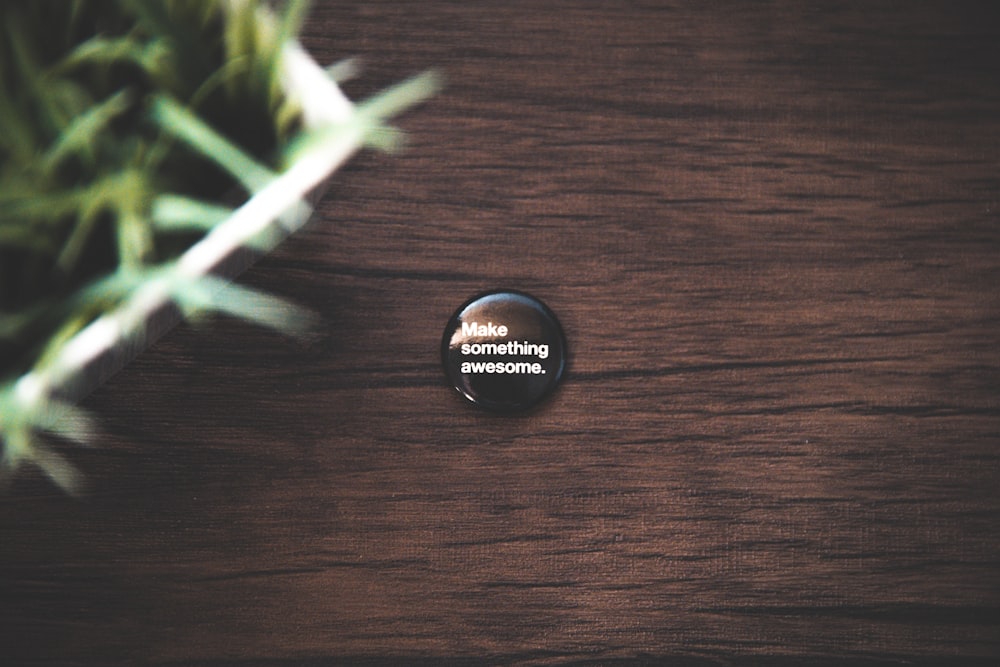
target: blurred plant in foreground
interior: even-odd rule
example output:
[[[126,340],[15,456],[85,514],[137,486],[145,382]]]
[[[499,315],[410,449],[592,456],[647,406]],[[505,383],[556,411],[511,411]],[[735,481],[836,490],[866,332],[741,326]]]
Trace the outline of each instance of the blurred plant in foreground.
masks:
[[[4,470],[34,463],[68,493],[80,488],[77,471],[38,436],[43,432],[83,444],[93,438],[92,418],[65,398],[68,390],[99,355],[141,334],[150,315],[170,303],[187,316],[218,311],[295,334],[308,325],[309,313],[264,293],[224,281],[208,272],[241,246],[265,253],[305,221],[311,211],[304,197],[362,145],[393,149],[400,135],[385,124],[393,115],[428,96],[439,86],[435,73],[427,72],[355,106],[344,98],[332,77],[307,56],[296,40],[307,3],[291,0],[275,15],[268,3],[256,0],[44,0],[7,3],[0,9],[0,435]],[[241,191],[245,202],[233,209],[230,201]]]

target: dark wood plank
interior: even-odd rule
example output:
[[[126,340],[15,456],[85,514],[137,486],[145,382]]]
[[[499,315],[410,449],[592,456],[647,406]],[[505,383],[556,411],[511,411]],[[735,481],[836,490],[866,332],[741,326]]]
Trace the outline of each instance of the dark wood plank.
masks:
[[[314,223],[244,275],[246,282],[287,296],[320,312],[325,326],[314,339],[301,343],[230,321],[176,329],[85,401],[107,429],[99,449],[71,453],[91,481],[84,500],[64,498],[31,473],[16,478],[0,502],[0,652],[10,664],[318,665],[396,660],[454,663],[672,660],[678,664],[993,664],[1000,655],[1000,345],[1000,27],[991,3],[584,3],[326,3],[316,3],[305,41],[320,61],[362,55],[367,75],[347,88],[358,97],[428,66],[443,66],[450,85],[438,98],[403,120],[412,144],[402,156],[362,155],[338,176]],[[505,418],[479,413],[445,385],[437,357],[440,334],[451,311],[474,292],[497,286],[515,286],[542,297],[561,317],[571,348],[570,372],[552,401],[529,415]]]

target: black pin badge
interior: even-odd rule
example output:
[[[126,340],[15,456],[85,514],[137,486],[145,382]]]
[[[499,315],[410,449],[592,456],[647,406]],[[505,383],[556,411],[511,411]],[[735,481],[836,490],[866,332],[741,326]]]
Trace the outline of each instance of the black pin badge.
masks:
[[[562,329],[553,312],[542,302],[527,294],[515,291],[494,291],[477,296],[460,307],[449,321],[443,336],[441,349],[443,366],[448,379],[463,396],[480,407],[499,412],[524,411],[536,405],[552,392],[562,378],[566,363],[566,343]]]

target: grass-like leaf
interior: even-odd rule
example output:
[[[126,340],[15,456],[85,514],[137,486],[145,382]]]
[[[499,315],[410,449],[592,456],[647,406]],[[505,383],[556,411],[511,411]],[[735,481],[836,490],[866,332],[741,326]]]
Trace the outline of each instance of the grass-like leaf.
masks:
[[[107,131],[108,125],[130,107],[130,93],[126,90],[121,90],[99,103],[72,120],[53,145],[42,158],[40,166],[43,172],[49,174],[69,155],[75,155],[81,158],[88,166],[93,167],[97,161],[100,135]]]
[[[232,142],[228,140],[197,116],[169,97],[160,95],[155,98],[152,105],[152,119],[167,131],[185,142],[192,148],[221,166],[250,192],[257,192],[275,177],[274,172],[260,164]]]
[[[173,299],[187,316],[196,318],[206,312],[215,312],[246,320],[292,336],[303,336],[311,330],[315,322],[315,315],[306,309],[269,294],[210,275],[191,280],[178,275],[170,278],[169,282]]]
[[[233,213],[231,208],[215,203],[198,200],[180,195],[166,193],[158,196],[153,202],[150,214],[152,223],[156,229],[164,231],[189,231],[193,230],[206,231],[210,230],[229,217]]]

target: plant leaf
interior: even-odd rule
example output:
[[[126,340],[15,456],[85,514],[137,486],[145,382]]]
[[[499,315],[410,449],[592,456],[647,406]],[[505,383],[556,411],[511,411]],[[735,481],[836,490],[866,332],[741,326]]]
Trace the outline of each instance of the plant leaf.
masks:
[[[57,141],[41,160],[41,167],[44,172],[50,172],[66,157],[71,154],[79,154],[90,166],[94,164],[98,152],[97,145],[99,139],[103,139],[102,134],[113,119],[122,114],[131,106],[132,100],[129,91],[121,90],[74,119],[62,133]]]
[[[312,328],[315,318],[311,312],[278,297],[213,276],[209,275],[194,279],[174,275],[170,280],[171,294],[177,304],[191,317],[205,311],[211,311],[229,315],[294,336],[302,336]]]
[[[272,171],[257,162],[249,155],[212,128],[193,113],[172,99],[164,95],[157,95],[152,105],[152,119],[165,130],[183,141],[196,151],[207,157],[223,168],[251,192],[257,192],[276,176]]]
[[[232,209],[218,204],[202,201],[176,194],[164,194],[157,197],[152,204],[151,213],[151,219],[155,228],[164,231],[184,231],[195,230],[208,231],[227,218],[232,214]]]

